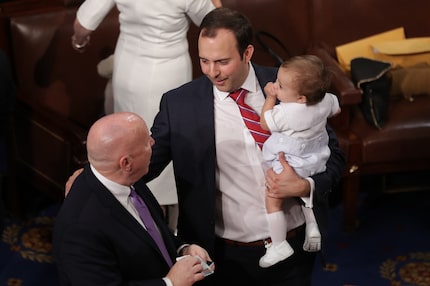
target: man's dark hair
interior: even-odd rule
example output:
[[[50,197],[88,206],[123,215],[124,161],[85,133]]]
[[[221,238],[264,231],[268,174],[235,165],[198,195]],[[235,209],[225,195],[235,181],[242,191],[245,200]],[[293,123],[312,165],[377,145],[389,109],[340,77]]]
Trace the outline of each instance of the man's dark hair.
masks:
[[[230,9],[225,7],[221,7],[213,10],[206,15],[202,21],[200,28],[199,35],[203,37],[207,37],[211,38],[216,37],[218,29],[226,29],[232,31],[237,41],[238,48],[241,58],[248,45],[252,44],[253,36],[253,31],[251,23],[247,17],[235,10]]]

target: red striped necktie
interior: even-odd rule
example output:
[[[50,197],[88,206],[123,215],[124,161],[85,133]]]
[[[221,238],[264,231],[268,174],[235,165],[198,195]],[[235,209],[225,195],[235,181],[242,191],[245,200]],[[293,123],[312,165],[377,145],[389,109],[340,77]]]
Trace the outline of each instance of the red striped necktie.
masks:
[[[257,112],[254,111],[250,106],[245,103],[245,98],[247,94],[246,90],[242,88],[238,90],[229,94],[229,95],[238,105],[243,119],[245,124],[249,130],[251,134],[260,148],[261,149],[264,143],[271,133],[268,131],[262,129],[260,123],[260,117]]]

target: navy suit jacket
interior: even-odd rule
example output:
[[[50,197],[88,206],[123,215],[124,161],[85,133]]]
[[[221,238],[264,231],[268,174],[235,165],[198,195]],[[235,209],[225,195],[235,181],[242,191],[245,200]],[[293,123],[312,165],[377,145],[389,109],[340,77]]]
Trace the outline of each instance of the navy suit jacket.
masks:
[[[142,179],[147,181],[159,175],[168,163],[173,159],[173,164],[178,194],[179,208],[178,233],[184,240],[198,244],[206,249],[213,258],[215,235],[215,201],[216,187],[215,178],[216,158],[213,85],[205,75],[165,94],[161,100],[159,112],[156,117],[151,132],[155,142],[148,174]],[[327,205],[328,194],[332,187],[340,179],[344,166],[344,156],[338,145],[334,132],[328,127],[330,142],[331,156],[328,161],[326,172],[311,177],[315,180],[314,210],[319,224],[324,237],[326,231]],[[275,82],[278,68],[254,66],[258,81],[262,89],[270,81]]]
[[[90,168],[86,166],[82,174],[76,179],[70,192],[66,198],[56,219],[53,242],[54,254],[59,272],[61,285],[76,285],[80,286],[89,285],[165,285],[162,279],[170,269],[158,248],[148,233],[138,222],[101,183],[94,175]],[[172,260],[175,261],[177,247],[182,243],[168,230],[166,223],[163,220],[161,208],[148,188],[141,182],[134,185],[136,190],[146,203],[163,237]]]

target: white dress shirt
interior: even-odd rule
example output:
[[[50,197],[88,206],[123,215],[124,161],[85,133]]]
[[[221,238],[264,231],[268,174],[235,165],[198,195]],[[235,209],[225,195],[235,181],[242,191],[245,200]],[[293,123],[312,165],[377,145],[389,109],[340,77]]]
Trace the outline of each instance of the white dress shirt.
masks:
[[[114,196],[129,213],[146,229],[146,227],[142,221],[131,199],[130,195],[131,191],[130,186],[121,185],[108,179],[102,175],[90,164],[91,169],[96,177]]]
[[[263,166],[263,160],[262,153],[245,124],[242,118],[238,107],[234,100],[230,98],[227,92],[221,92],[214,87],[215,127],[217,165],[216,180],[217,187],[216,204],[217,215],[215,231],[217,236],[237,241],[248,242],[265,239],[270,236],[266,217],[265,198],[265,170]],[[247,78],[241,87],[249,91],[244,101],[260,115],[265,99],[251,64],[250,71]],[[288,225],[288,231],[305,223],[300,204],[295,199],[287,199],[284,204],[284,210]],[[313,180],[310,179],[311,186],[313,191]]]

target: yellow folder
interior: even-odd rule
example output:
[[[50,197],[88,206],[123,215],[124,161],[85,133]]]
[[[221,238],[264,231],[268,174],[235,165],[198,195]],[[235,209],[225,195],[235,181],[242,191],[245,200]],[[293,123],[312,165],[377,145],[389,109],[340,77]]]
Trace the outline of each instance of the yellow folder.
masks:
[[[371,36],[342,45],[336,47],[336,51],[339,63],[346,71],[350,71],[350,63],[353,58],[362,57],[373,59],[377,59],[373,50],[372,49],[372,44],[380,43],[381,42],[401,40],[405,39],[405,34],[404,29],[405,28],[401,27]]]
[[[391,63],[393,67],[399,66],[404,67],[410,67],[420,63],[430,63],[430,37],[420,37],[416,38],[409,38],[402,40],[381,42],[372,44],[373,51],[375,55],[375,59],[383,61],[387,61]]]

